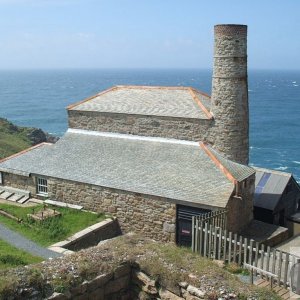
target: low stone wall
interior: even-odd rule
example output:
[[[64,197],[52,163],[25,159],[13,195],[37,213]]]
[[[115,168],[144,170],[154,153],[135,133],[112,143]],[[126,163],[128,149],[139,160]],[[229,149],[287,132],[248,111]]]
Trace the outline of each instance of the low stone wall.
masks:
[[[68,110],[68,116],[69,128],[80,129],[104,132],[112,132],[124,134],[130,134],[144,136],[150,136],[170,138],[185,140],[200,141],[205,141],[209,128],[213,125],[213,120],[199,119],[177,118],[153,116],[134,115],[106,113],[82,111]]]
[[[132,267],[128,262],[116,268],[113,273],[103,274],[98,276],[90,281],[85,281],[80,285],[71,289],[64,293],[54,293],[46,299],[57,300],[64,300],[68,299],[81,300],[87,299],[108,300],[127,300],[150,299],[175,300],[195,300],[204,299],[207,293],[185,282],[178,283],[178,289],[174,292],[160,286],[158,281],[152,279],[146,274],[135,267]]]
[[[72,204],[82,205],[85,209],[97,212],[106,212],[117,218],[121,229],[123,233],[132,232],[140,232],[146,237],[162,241],[167,241],[175,242],[176,238],[175,230],[176,216],[176,204],[169,202],[167,199],[153,196],[143,195],[136,193],[118,190],[58,179],[48,178],[48,190],[50,198]]]
[[[69,253],[73,251],[78,251],[96,245],[101,241],[108,239],[113,238],[121,234],[120,229],[118,223],[116,219],[107,219],[103,221],[88,227],[83,230],[78,232],[72,236],[63,241],[54,244],[47,248],[51,249],[50,250],[65,254]]]

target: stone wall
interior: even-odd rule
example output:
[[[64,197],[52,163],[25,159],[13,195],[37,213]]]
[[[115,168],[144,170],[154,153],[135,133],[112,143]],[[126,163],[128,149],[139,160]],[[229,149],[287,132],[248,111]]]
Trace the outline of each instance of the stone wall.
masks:
[[[253,198],[255,186],[254,184],[255,180],[255,175],[252,176],[240,183],[239,190],[236,195],[233,195],[230,199],[227,205],[228,213],[228,230],[234,232],[241,232],[250,222],[253,218]]]
[[[117,217],[120,227],[123,232],[139,232],[148,237],[158,240],[176,242],[175,228],[176,218],[176,205],[163,198],[145,195],[96,186],[68,181],[59,179],[48,178],[48,184],[49,198],[72,204],[82,205],[86,209],[98,212],[103,212],[110,213],[112,216]]]
[[[248,164],[249,156],[249,123],[248,100],[247,65],[247,26],[239,25],[216,25],[215,30],[214,61],[212,88],[212,104],[211,111],[214,117],[215,121],[214,127],[210,134],[213,141],[214,146],[220,153],[224,153],[227,158],[244,164]]]
[[[212,120],[175,118],[154,116],[132,115],[81,111],[69,110],[68,115],[69,128],[90,130],[104,132],[112,132],[124,134],[129,134],[145,136],[150,136],[180,139],[182,140],[205,141],[209,129],[213,121]]]
[[[78,232],[62,241],[55,243],[47,248],[56,252],[65,254],[70,253],[98,245],[99,242],[117,237],[121,233],[117,219],[113,218],[108,218],[100,222],[90,226]]]
[[[64,300],[68,299],[81,300],[87,299],[108,300],[127,300],[150,299],[173,300],[195,300],[204,299],[207,293],[185,282],[178,283],[178,289],[170,291],[166,288],[160,286],[157,280],[154,280],[143,272],[127,263],[126,263],[116,268],[114,272],[100,275],[90,281],[85,281],[80,285],[71,289],[64,293],[58,293],[56,292],[46,299],[51,300]],[[236,298],[236,295],[232,294],[232,298]]]
[[[3,185],[28,191],[33,195],[37,194],[36,193],[36,187],[34,177],[29,177],[17,175],[9,173],[3,173]]]

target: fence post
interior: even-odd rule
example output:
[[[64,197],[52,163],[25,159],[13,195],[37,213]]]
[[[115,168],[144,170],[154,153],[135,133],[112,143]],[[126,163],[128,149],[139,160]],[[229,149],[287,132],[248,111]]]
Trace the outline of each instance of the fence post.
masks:
[[[226,262],[226,258],[227,246],[227,230],[225,230],[224,233],[224,249],[223,258],[224,262]]]
[[[192,216],[192,245],[191,247],[193,252],[195,252],[195,218],[196,217]]]
[[[244,238],[244,263],[247,263],[247,253],[248,251],[247,238]]]
[[[212,226],[210,223],[209,229],[208,244],[208,258],[211,258],[211,248],[213,247],[211,247],[213,235],[212,237]]]
[[[221,256],[222,242],[222,229],[220,226],[219,230],[219,234],[218,245],[218,260],[221,260]]]
[[[254,262],[255,267],[258,267],[258,261],[259,247],[259,242],[256,242],[255,245],[255,264]],[[255,270],[255,277],[257,274],[257,270]]]
[[[289,255],[288,253],[284,253],[287,255],[285,255],[286,257],[285,263],[284,274],[284,278],[283,276],[284,280],[284,288],[287,288],[287,281],[288,273],[289,259]]]
[[[217,236],[218,228],[216,227],[214,227],[214,238],[213,236],[214,240],[213,255],[213,259],[216,259],[217,257]]]
[[[203,223],[200,223],[199,232],[200,235],[199,240],[200,243],[199,248],[199,254],[203,256]]]
[[[194,223],[197,223],[193,226],[197,227],[195,229],[195,243],[194,241],[195,252],[197,252],[199,247],[199,222],[198,218],[196,218],[196,222]]]
[[[275,272],[276,268],[275,270],[276,264],[276,249],[273,249],[272,254],[273,254],[272,259],[272,273],[275,274]]]
[[[229,237],[228,252],[228,263],[231,263],[231,255],[232,241],[232,232],[229,232]]]
[[[235,232],[234,237],[234,242],[233,257],[233,262],[235,263],[236,262],[237,250],[237,235]]]
[[[253,251],[253,244],[254,240],[252,239],[250,240],[249,249],[249,256],[248,260],[250,265],[252,265],[252,261]]]
[[[243,240],[242,236],[240,236],[239,241],[239,251],[238,264],[241,265],[242,263],[242,249],[243,247],[242,238]]]
[[[263,271],[264,267],[264,251],[265,247],[264,244],[261,244],[261,268]]]
[[[205,223],[204,239],[204,247],[203,256],[205,256],[206,258],[207,254],[207,246],[208,230],[207,225],[209,224]]]
[[[279,261],[278,268],[278,285],[280,286],[281,277],[282,263],[282,251],[279,250],[279,256],[278,263]]]

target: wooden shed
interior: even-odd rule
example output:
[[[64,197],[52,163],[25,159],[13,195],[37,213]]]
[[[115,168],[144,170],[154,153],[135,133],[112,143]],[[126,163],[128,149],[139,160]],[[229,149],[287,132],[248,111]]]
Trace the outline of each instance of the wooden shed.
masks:
[[[269,223],[287,227],[289,218],[298,211],[300,211],[300,187],[291,173],[282,172],[269,169],[255,168],[256,170],[255,190],[254,199],[254,219]]]

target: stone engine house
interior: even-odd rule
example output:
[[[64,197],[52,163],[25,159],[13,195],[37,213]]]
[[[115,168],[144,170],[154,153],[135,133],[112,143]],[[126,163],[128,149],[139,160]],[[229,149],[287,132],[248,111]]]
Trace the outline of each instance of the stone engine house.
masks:
[[[177,242],[184,245],[189,240],[191,215],[226,209],[228,213],[228,229],[234,232],[240,232],[252,219],[254,185],[255,171],[248,166],[249,138],[247,71],[247,27],[243,25],[215,25],[215,32],[213,80],[212,78],[212,97],[191,87],[133,86],[115,86],[67,108],[69,128],[63,137],[55,144],[41,144],[0,161],[0,193],[10,198],[9,193],[29,197],[37,197],[80,205],[89,210],[108,212],[117,217],[123,232],[136,231],[154,239]]]

